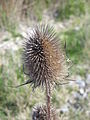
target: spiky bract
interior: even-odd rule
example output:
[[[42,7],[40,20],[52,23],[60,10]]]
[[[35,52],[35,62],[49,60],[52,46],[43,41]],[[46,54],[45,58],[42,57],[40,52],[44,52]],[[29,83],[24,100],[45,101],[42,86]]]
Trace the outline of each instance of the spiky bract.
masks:
[[[29,82],[33,85],[34,88],[41,85],[45,85],[43,84],[48,80],[51,82],[49,83],[53,83],[59,81],[57,80],[63,77],[63,76],[65,73],[65,68],[64,70],[65,64],[65,56],[63,50],[62,52],[60,41],[56,33],[53,28],[48,25],[41,25],[39,26],[35,26],[32,31],[31,33],[28,33],[26,38],[25,39],[24,46],[24,50],[23,54],[25,70],[29,76],[30,78]],[[64,74],[62,73],[64,72]]]

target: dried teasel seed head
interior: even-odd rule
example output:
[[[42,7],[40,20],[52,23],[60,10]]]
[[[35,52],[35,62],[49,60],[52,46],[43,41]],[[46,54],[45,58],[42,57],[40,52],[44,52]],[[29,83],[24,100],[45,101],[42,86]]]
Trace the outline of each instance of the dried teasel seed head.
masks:
[[[48,26],[50,25],[45,25],[41,24],[43,25],[35,26],[32,30],[32,32],[28,33],[26,38],[25,36],[24,49],[23,56],[24,62],[24,66],[26,74],[31,78],[27,81],[27,83],[31,83],[33,86],[33,88],[38,87],[36,86],[44,85],[45,81],[48,80],[52,83],[62,82],[63,79],[66,73],[65,54],[63,50],[58,36],[53,27]]]
[[[45,105],[36,105],[33,109],[32,116],[32,120],[47,120],[47,109]],[[58,115],[57,117],[56,112],[54,108],[51,108],[51,120],[58,120]]]

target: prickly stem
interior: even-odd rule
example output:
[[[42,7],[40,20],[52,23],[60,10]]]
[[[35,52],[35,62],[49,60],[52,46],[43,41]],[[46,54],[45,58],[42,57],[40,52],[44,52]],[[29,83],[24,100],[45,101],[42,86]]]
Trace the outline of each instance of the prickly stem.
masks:
[[[50,111],[51,113],[50,106],[51,98],[50,100],[51,96],[50,98],[51,94],[50,83],[47,79],[46,82],[46,92],[47,104],[46,102],[47,106],[47,120],[51,120],[51,114]]]

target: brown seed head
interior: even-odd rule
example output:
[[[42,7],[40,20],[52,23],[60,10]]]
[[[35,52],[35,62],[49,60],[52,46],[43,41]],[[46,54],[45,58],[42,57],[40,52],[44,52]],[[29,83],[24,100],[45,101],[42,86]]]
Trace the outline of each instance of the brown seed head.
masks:
[[[27,35],[29,36],[25,38],[24,46],[24,50],[23,55],[25,69],[30,78],[29,82],[33,85],[34,88],[41,85],[44,85],[45,81],[48,80],[51,82],[49,83],[56,83],[61,80],[61,82],[63,78],[66,70],[64,69],[66,68],[65,61],[65,56],[63,51],[61,45],[60,41],[56,33],[53,28],[48,25],[42,25],[38,26],[35,26],[32,33]]]
[[[32,116],[32,120],[47,120],[47,107],[44,105],[38,105],[33,108]],[[51,120],[58,120],[58,114],[57,116],[56,112],[54,108],[51,108]]]

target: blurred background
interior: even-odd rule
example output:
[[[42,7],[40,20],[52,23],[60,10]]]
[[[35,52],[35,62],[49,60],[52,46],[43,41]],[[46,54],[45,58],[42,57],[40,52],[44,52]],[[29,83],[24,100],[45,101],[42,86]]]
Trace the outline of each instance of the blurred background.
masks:
[[[60,120],[90,120],[90,32],[90,0],[0,0],[0,120],[31,120],[32,110],[33,106],[37,103],[45,103],[45,99],[44,92],[41,88],[37,88],[33,93],[31,86],[29,85],[14,89],[6,86],[15,86],[22,83],[28,79],[23,73],[22,60],[22,41],[23,43],[22,35],[26,32],[29,27],[38,23],[48,23],[54,27],[59,36],[63,44],[66,40],[67,47],[66,48],[67,55],[72,62],[70,66],[71,66],[69,70],[70,77],[76,80],[75,82],[71,82],[68,84],[56,87],[52,92],[52,104],[56,107]]]

